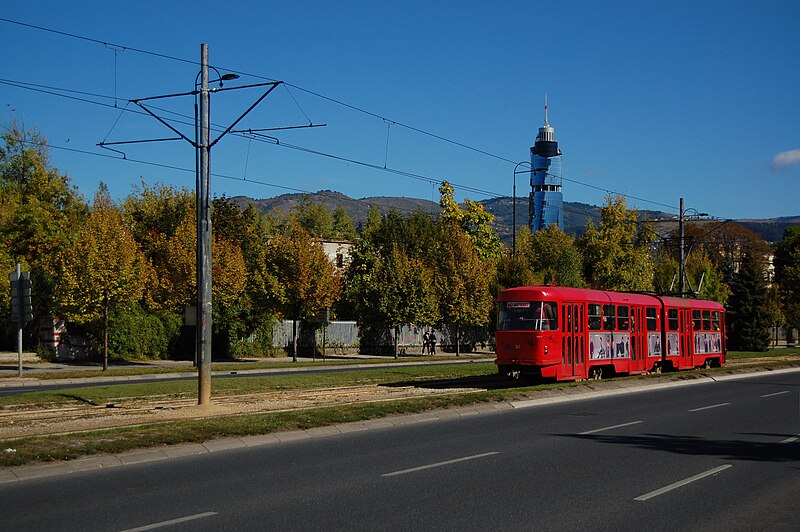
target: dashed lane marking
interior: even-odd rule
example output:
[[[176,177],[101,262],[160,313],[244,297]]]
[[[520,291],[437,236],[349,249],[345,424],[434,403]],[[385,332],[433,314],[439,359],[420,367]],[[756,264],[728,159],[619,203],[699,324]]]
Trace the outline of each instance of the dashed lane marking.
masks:
[[[644,501],[663,494],[696,481],[715,474],[733,466],[730,464],[725,464],[715,468],[674,483],[656,490],[647,493],[634,498],[635,501]]]

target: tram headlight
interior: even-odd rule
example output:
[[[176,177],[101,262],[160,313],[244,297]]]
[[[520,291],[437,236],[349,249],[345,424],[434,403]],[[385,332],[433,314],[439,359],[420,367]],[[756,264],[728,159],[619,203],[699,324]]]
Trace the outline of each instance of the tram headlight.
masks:
[[[548,353],[548,346],[544,346],[544,354],[547,355]]]

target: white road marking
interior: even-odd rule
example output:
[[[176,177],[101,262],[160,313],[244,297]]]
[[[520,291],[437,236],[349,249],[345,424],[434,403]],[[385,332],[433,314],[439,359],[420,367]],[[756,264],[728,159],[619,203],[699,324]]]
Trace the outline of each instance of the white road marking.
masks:
[[[207,512],[184,517],[143,526],[122,531],[123,532],[137,532],[151,530],[176,524],[217,515],[217,512]]]
[[[777,392],[769,394],[763,395],[762,394],[761,398],[766,398],[784,394],[787,394],[791,392],[787,390],[785,391]]]
[[[796,436],[794,437],[790,437],[786,439],[779,442],[781,444],[791,443],[800,439],[800,438]]]
[[[634,425],[639,424],[644,421],[634,421],[631,422],[610,426],[582,432],[578,435],[586,435],[595,433],[614,429]]]
[[[727,403],[723,403],[702,407],[689,410],[689,412],[695,412],[710,409],[716,408],[729,405],[731,404],[726,402]]]
[[[733,466],[730,464],[725,464],[707,471],[669,485],[634,498],[637,501],[645,501],[649,499],[663,494],[696,481],[720,472]]]
[[[443,466],[464,461],[472,460],[498,454],[500,452],[488,452],[480,454],[464,457],[446,461],[430,464],[408,469],[382,474],[381,477],[387,477],[400,475],[419,471]]]

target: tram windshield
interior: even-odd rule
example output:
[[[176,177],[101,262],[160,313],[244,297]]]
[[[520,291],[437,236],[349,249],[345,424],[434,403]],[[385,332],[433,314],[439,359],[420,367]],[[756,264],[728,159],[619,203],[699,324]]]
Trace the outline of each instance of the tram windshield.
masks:
[[[539,302],[526,301],[522,302],[499,302],[497,331],[512,330],[554,330],[558,328],[557,315],[557,304],[553,302]]]

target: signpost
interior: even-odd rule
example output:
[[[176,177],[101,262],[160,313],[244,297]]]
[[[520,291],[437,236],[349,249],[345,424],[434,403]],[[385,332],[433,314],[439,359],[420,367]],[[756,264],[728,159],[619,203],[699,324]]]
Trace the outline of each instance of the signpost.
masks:
[[[25,325],[33,319],[31,297],[31,289],[30,272],[21,272],[21,265],[17,262],[15,271],[9,274],[11,297],[11,317],[12,321],[17,323],[18,376],[22,377],[22,349],[23,329]]]

